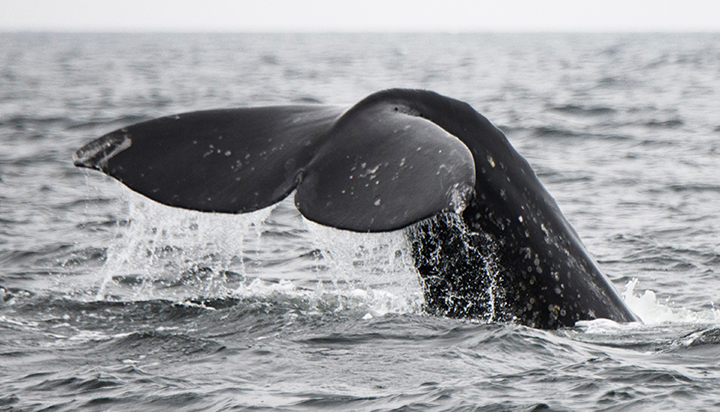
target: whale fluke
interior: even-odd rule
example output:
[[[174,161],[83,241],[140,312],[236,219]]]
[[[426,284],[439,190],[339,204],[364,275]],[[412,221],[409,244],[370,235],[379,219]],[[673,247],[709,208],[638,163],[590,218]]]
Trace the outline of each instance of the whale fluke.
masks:
[[[115,178],[133,190],[164,204],[194,210],[225,213],[245,213],[269,206],[283,199],[296,189],[295,201],[299,210],[306,218],[322,224],[353,231],[388,231],[404,227],[445,210],[461,211],[474,186],[475,171],[472,155],[463,143],[435,124],[417,115],[409,107],[382,100],[361,103],[349,109],[337,106],[305,105],[231,109],[190,112],[143,122],[114,131],[86,145],[76,153],[75,165],[99,170]]]
[[[201,111],[160,118],[122,128],[87,144],[76,153],[75,165],[100,170],[147,197],[167,205],[208,212],[243,213],[270,206],[295,191],[295,205],[305,217],[320,224],[359,232],[388,231],[406,227],[416,267],[422,279],[427,312],[447,316],[518,322],[532,327],[551,328],[574,325],[578,321],[605,317],[619,322],[638,321],[600,270],[578,236],[524,158],[518,154],[501,131],[468,104],[429,91],[394,89],[373,94],[351,107],[323,105],[296,105]]]

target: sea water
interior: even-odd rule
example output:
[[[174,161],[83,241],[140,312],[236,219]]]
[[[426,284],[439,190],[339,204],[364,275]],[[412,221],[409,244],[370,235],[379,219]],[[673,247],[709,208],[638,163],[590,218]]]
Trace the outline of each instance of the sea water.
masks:
[[[43,410],[333,410],[718,410],[720,406],[720,271],[720,38],[718,34],[14,34],[0,34],[0,410],[36,411]],[[470,103],[505,132],[512,144],[528,160],[611,281],[644,323],[621,325],[602,319],[551,332],[516,325],[428,316],[422,312],[422,293],[404,232],[355,234],[324,227],[302,219],[290,200],[248,215],[213,215],[173,209],[145,199],[101,174],[72,167],[72,153],[97,136],[133,123],[183,111],[268,104],[305,103],[350,104],[375,91],[392,87],[426,88]]]

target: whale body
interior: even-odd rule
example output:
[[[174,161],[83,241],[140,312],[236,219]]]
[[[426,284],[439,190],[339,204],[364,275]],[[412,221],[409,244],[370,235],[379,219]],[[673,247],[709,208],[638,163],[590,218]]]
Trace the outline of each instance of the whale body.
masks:
[[[244,213],[270,206],[295,191],[295,204],[302,215],[316,223],[361,233],[406,229],[416,267],[422,281],[426,312],[442,316],[516,322],[532,327],[550,329],[574,325],[577,321],[604,318],[620,322],[638,321],[606,278],[524,158],[511,145],[501,131],[466,103],[425,90],[390,89],[373,94],[351,107],[328,105],[292,105],[197,111],[159,118],[131,125],[102,136],[76,151],[75,166],[99,170],[151,199],[167,205],[206,212]]]

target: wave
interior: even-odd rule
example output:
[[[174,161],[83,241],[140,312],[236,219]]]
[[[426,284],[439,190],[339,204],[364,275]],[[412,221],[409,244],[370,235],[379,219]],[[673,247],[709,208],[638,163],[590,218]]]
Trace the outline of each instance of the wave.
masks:
[[[667,187],[674,192],[692,192],[696,193],[705,192],[720,192],[720,185],[710,184],[674,184]]]
[[[598,133],[590,130],[598,130],[585,127],[575,129],[554,125],[544,125],[533,127],[522,127],[502,128],[511,136],[518,134],[529,133],[532,137],[544,139],[574,139],[593,140],[618,141],[626,141],[634,139],[628,136],[612,133]]]
[[[114,356],[129,360],[141,354],[155,358],[177,358],[177,352],[181,353],[183,358],[208,355],[223,350],[225,346],[211,339],[191,336],[184,331],[176,332],[171,328],[156,328],[156,330],[141,331],[118,335],[98,345],[94,350],[99,353],[106,352],[111,352]]]
[[[23,131],[27,125],[49,125],[53,126],[60,124],[68,123],[71,120],[66,117],[62,116],[43,115],[16,114],[5,117],[0,117],[0,126],[12,127]]]
[[[92,276],[97,283],[73,285],[70,296],[90,296],[92,300],[106,300],[131,302],[158,299],[216,309],[234,305],[264,306],[303,313],[344,313],[352,318],[376,317],[388,314],[423,313],[422,291],[403,233],[351,234],[305,221],[299,228],[295,221],[299,216],[292,203],[292,196],[276,208],[249,215],[210,215],[165,207],[130,193],[129,224],[116,227],[116,238],[107,249],[90,247],[78,250],[70,265],[103,264]],[[714,312],[679,311],[660,304],[651,290],[639,297],[633,294],[636,281],[625,292],[626,304],[649,325],[667,322],[715,322],[720,316]],[[662,260],[662,264],[682,264],[686,261]],[[640,259],[656,259],[660,257],[643,255]]]
[[[708,345],[720,345],[720,327],[713,327],[706,329],[702,329],[688,334],[676,340],[677,346],[689,348]]]
[[[683,308],[673,308],[659,303],[653,290],[645,290],[642,295],[636,295],[634,291],[639,280],[635,279],[626,284],[625,290],[623,294],[623,298],[630,309],[638,315],[646,325],[655,325],[671,323],[692,324],[720,324],[720,309],[710,308],[712,309],[701,311],[694,311]]]
[[[24,132],[35,131],[34,133],[24,133],[25,138],[36,139],[42,139],[57,135],[57,130],[62,130],[75,132],[82,131],[94,131],[103,129],[109,131],[123,126],[148,120],[153,117],[142,115],[126,113],[110,114],[106,114],[100,118],[80,118],[61,116],[50,114],[35,113],[9,114],[0,117],[0,127],[5,127]],[[47,133],[41,133],[37,131],[47,131]]]
[[[575,138],[584,137],[587,135],[585,133],[571,130],[559,127],[551,126],[540,126],[531,129],[532,133],[535,137],[546,138]]]
[[[119,316],[125,320],[136,319],[133,323],[143,320],[158,325],[169,325],[216,311],[232,312],[234,317],[252,315],[268,316],[267,321],[273,323],[276,316],[283,317],[288,315],[309,317],[318,316],[342,317],[348,319],[365,320],[394,315],[410,314],[424,316],[422,294],[397,288],[358,288],[350,283],[320,282],[313,288],[301,287],[290,280],[271,281],[255,278],[244,281],[235,290],[225,290],[223,295],[202,296],[202,294],[174,299],[155,297],[150,293],[130,299],[119,296],[108,296],[103,300],[88,299],[88,295],[60,297],[39,295],[19,289],[0,288],[0,304],[11,305],[19,312],[34,313],[39,310],[49,314],[64,314],[65,318],[71,319],[81,313],[96,313],[100,315],[87,319],[83,329],[117,330],[117,326],[105,325]],[[646,290],[641,294],[635,294],[637,279],[627,283],[623,297],[624,301],[642,320],[644,324],[619,324],[605,319],[578,322],[577,328],[586,333],[634,334],[639,330],[650,332],[661,330],[663,326],[715,328],[720,328],[720,309],[713,308],[699,311],[669,306],[659,302],[653,290]],[[459,322],[477,323],[473,319]],[[97,341],[98,336],[87,336]]]
[[[565,114],[568,114],[580,116],[589,116],[594,117],[601,116],[605,116],[613,114],[617,112],[617,110],[609,107],[603,106],[592,106],[590,107],[567,104],[568,105],[555,106],[551,106],[549,110]]]
[[[96,120],[78,121],[76,120],[66,126],[67,130],[79,131],[92,130],[106,129],[109,131],[128,125],[137,123],[151,119],[153,117],[147,116],[123,113],[117,117],[110,117]]]
[[[655,128],[665,128],[674,129],[684,125],[685,123],[683,120],[676,118],[672,119],[663,120],[657,119],[653,119],[640,123],[646,127]]]

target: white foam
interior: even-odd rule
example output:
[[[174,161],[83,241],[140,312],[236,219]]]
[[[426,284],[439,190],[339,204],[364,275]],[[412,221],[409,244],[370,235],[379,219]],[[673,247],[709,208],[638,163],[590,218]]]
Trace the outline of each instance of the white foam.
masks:
[[[711,324],[720,323],[720,310],[713,308],[702,311],[694,311],[684,308],[673,308],[659,302],[653,290],[645,290],[642,295],[635,294],[635,289],[638,283],[638,279],[634,279],[627,283],[623,296],[624,301],[632,311],[640,317],[644,324],[651,325],[670,323]]]
[[[701,326],[715,325],[720,324],[720,310],[713,308],[701,311],[696,311],[683,308],[675,308],[658,301],[656,294],[651,290],[646,290],[641,294],[634,292],[638,284],[638,279],[633,279],[626,284],[624,293],[622,295],[625,304],[641,319],[642,323],[636,322],[624,324],[605,319],[598,319],[590,321],[580,321],[576,323],[577,327],[581,328],[584,333],[595,335],[616,335],[630,332],[637,333],[651,331],[661,325],[670,326],[696,325]]]
[[[278,282],[271,282],[261,279],[255,279],[247,284],[243,284],[233,292],[232,296],[241,299],[264,299],[274,303],[291,302],[299,309],[306,312],[330,309],[334,312],[356,313],[358,317],[369,319],[387,314],[418,313],[421,309],[422,295],[412,296],[400,295],[384,290],[349,288],[334,288],[328,291],[320,282],[315,289],[307,289],[299,288],[291,280],[282,280]]]

